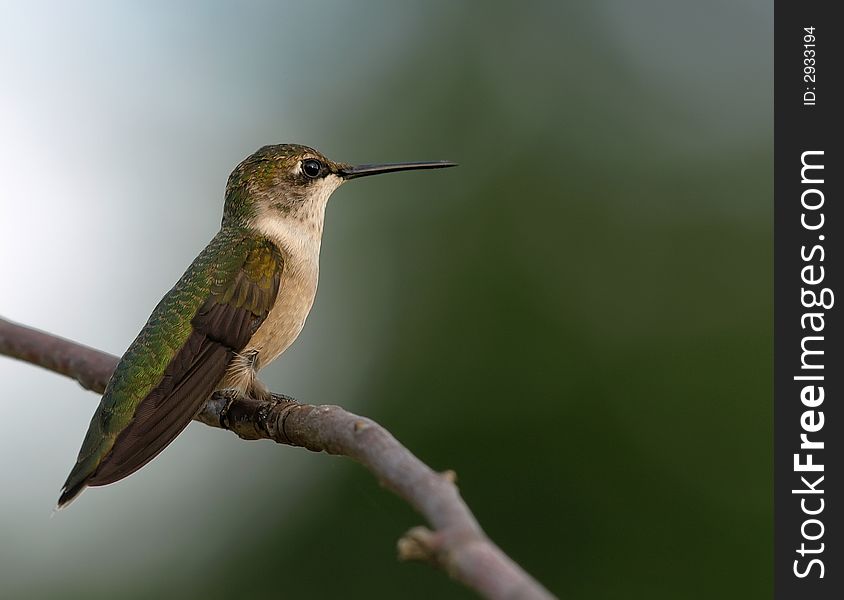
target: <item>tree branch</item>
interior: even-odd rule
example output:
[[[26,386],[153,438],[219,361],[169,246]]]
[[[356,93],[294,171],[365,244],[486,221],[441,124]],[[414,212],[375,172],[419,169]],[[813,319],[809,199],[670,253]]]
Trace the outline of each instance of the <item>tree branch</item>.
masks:
[[[352,414],[337,406],[300,404],[287,396],[275,394],[269,402],[239,398],[225,392],[216,392],[194,419],[207,425],[232,431],[244,440],[269,439],[281,444],[303,447],[312,451],[347,456],[364,465],[381,483],[407,502],[427,520],[432,529],[415,526],[398,541],[399,558],[403,560],[422,560],[441,568],[452,577],[488,599],[549,599],[553,596],[503,552],[486,536],[458,492],[453,471],[438,474],[417,458],[385,429],[370,419]],[[0,319],[0,353],[70,377],[89,390],[102,393],[118,361],[117,357],[58,337]]]

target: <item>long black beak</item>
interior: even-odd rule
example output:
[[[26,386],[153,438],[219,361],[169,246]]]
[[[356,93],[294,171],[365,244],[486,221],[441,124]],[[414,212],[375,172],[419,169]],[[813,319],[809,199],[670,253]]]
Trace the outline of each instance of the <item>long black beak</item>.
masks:
[[[367,176],[409,170],[434,169],[445,168],[457,166],[457,163],[449,161],[431,161],[427,162],[388,163],[382,164],[370,164],[354,166],[341,167],[338,172],[340,176],[347,180]]]

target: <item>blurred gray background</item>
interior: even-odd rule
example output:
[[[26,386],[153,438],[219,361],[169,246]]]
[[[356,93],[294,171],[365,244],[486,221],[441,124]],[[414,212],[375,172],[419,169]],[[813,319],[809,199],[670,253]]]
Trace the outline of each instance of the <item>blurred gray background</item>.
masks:
[[[486,530],[514,558],[562,598],[758,597],[771,595],[772,7],[763,1],[395,2],[0,2],[0,242],[0,315],[121,355],[153,308],[219,226],[225,178],[242,158],[265,143],[302,142],[346,162],[452,159],[459,169],[360,180],[338,190],[328,208],[318,299],[300,340],[264,374],[273,388],[308,402],[339,404],[380,421],[433,468],[457,470],[462,492]],[[421,520],[350,460],[252,442],[193,423],[156,461],[120,484],[89,491],[68,510],[49,517],[98,399],[63,377],[0,357],[5,428],[0,436],[0,597],[303,597],[466,598],[472,595],[424,565],[396,563],[394,540]]]

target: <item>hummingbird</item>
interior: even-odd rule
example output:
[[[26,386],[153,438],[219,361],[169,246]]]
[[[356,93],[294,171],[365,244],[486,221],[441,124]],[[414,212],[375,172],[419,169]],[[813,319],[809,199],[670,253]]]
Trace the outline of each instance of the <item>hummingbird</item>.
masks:
[[[182,432],[213,392],[220,389],[233,390],[235,394],[261,399],[269,399],[270,391],[257,377],[259,371],[281,355],[300,334],[316,296],[325,210],[329,197],[342,183],[355,178],[398,171],[452,167],[457,163],[442,161],[351,165],[332,161],[313,148],[296,144],[264,145],[241,162],[228,177],[221,228],[170,291],[166,293],[118,363],[93,416],[76,461],[62,489],[57,508],[65,507],[88,486],[103,486],[125,478],[153,459]]]

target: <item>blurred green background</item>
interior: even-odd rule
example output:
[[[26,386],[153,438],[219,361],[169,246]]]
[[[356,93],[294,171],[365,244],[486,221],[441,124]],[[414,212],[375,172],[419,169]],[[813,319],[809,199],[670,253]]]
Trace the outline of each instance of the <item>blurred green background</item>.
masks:
[[[320,292],[302,337],[264,376],[274,389],[312,403],[335,403],[378,420],[433,468],[457,470],[461,491],[492,539],[561,598],[767,598],[772,592],[772,200],[772,7],[761,1],[391,2],[0,3],[0,155],[4,186],[0,199],[0,314],[121,355],[154,306],[219,226],[225,177],[243,157],[265,143],[300,142],[347,162],[452,159],[461,168],[362,180],[337,191],[327,211]],[[472,595],[425,565],[397,563],[394,541],[421,520],[352,461],[256,442],[193,424],[158,460],[118,485],[87,492],[70,510],[49,517],[98,399],[62,377],[2,358],[4,430],[0,438],[0,597],[467,598]]]

